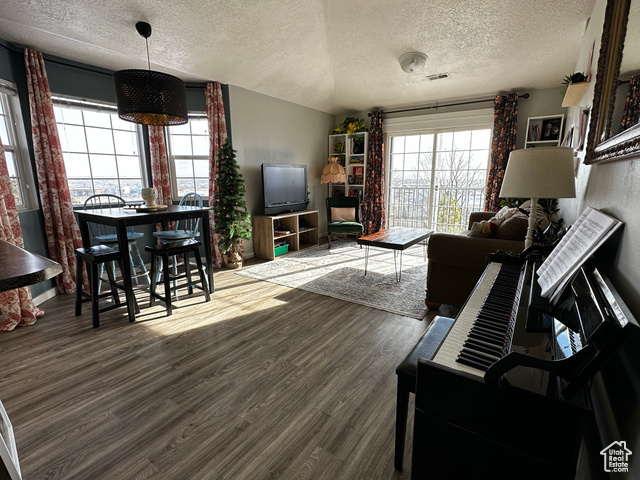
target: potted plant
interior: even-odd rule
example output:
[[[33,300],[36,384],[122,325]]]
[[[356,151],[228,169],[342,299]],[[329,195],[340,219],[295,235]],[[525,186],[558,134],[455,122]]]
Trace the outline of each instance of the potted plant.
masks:
[[[351,134],[361,132],[366,132],[367,130],[365,125],[365,121],[356,117],[346,117],[340,125],[340,126],[335,128],[334,131],[335,134]]]
[[[244,199],[245,191],[244,181],[236,160],[236,152],[229,143],[225,143],[219,150],[216,170],[217,176],[217,190],[214,201],[215,225],[215,233],[220,235],[218,242],[225,264],[229,268],[241,268],[243,259],[241,253],[242,239],[250,237],[251,231],[250,215],[247,211],[246,203]]]

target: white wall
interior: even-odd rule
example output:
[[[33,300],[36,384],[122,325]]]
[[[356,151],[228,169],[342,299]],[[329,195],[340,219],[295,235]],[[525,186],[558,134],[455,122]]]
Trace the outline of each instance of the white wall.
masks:
[[[616,289],[637,320],[640,320],[640,209],[638,199],[640,195],[640,156],[604,164],[588,166],[581,163],[585,153],[580,153],[576,178],[577,198],[560,200],[560,206],[570,224],[589,205],[612,215],[625,223],[617,249],[610,250],[609,276]],[[592,393],[594,408],[604,447],[613,441],[624,440],[634,453],[630,458],[630,474],[619,474],[621,478],[636,478],[640,468],[640,419],[638,406],[640,402],[640,362],[638,358],[639,340],[636,336],[626,343],[603,370],[602,374],[595,377]],[[591,108],[606,0],[597,0],[587,29],[584,34],[574,71],[585,71],[590,50],[595,39],[595,50],[591,74],[593,80],[578,106],[568,108],[569,123],[578,124],[582,109]],[[600,463],[599,453],[593,448],[587,454],[595,459],[596,465]]]
[[[611,277],[616,287],[636,318],[640,319],[640,236],[640,207],[637,200],[640,196],[640,157],[591,166],[581,164],[585,153],[581,153],[577,176],[577,199],[560,200],[560,205],[568,221],[573,221],[588,206],[600,209],[625,222],[619,249],[612,261]],[[604,18],[606,0],[597,0],[588,28],[583,37],[579,55],[574,71],[584,71],[593,41],[596,40],[591,76],[595,79],[600,40]],[[569,123],[578,123],[582,109],[591,107],[595,80],[591,82],[590,87],[584,95],[579,106],[568,108]]]
[[[325,200],[328,188],[320,183],[321,172],[327,162],[328,136],[335,126],[335,116],[268,96],[230,85],[229,90],[229,100],[233,146],[237,153],[237,160],[245,180],[247,206],[251,215],[262,215],[262,198],[261,163],[286,163],[307,165],[307,180],[310,192],[310,203],[307,209],[320,211],[320,230],[326,232],[326,221]],[[253,241],[245,241],[245,252],[249,259],[253,254]]]

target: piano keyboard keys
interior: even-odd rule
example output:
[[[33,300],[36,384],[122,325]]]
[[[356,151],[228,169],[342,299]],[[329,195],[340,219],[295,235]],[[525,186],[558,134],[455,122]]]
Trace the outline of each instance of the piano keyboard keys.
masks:
[[[487,342],[500,352],[497,356],[487,354],[484,350],[477,347],[476,343],[465,342],[457,359],[458,362],[469,365],[468,361],[470,357],[474,359],[474,366],[486,371],[493,363],[509,352],[510,348],[512,335],[515,325],[515,315],[519,301],[519,294],[521,290],[521,266],[513,264],[503,264],[488,293],[469,332],[468,339],[478,339]],[[498,322],[492,327],[487,326],[487,322]]]
[[[509,351],[511,343],[524,275],[521,274],[521,265],[491,262],[487,268],[433,359],[433,361],[459,371],[463,371],[481,379],[487,369]]]

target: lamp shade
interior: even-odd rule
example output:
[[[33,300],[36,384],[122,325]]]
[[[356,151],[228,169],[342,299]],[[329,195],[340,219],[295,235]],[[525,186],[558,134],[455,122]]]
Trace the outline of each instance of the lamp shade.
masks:
[[[163,126],[185,124],[188,120],[185,82],[174,76],[160,72],[149,70],[128,69],[114,72],[114,80],[118,114],[121,119],[140,124]]]
[[[346,180],[346,174],[344,169],[341,165],[337,163],[339,157],[331,157],[328,159],[329,163],[324,167],[321,178],[321,183],[344,183]]]
[[[511,151],[505,172],[499,197],[506,198],[522,197],[539,198],[568,198],[575,197],[575,188],[573,150],[568,147],[538,147]]]

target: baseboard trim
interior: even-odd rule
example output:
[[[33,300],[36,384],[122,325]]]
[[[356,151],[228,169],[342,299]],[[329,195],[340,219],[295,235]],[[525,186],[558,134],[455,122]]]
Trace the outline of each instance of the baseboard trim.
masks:
[[[53,288],[49,289],[37,296],[32,298],[32,303],[33,301],[34,305],[38,306],[48,300],[58,295],[58,291],[57,286]]]

